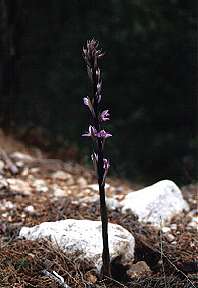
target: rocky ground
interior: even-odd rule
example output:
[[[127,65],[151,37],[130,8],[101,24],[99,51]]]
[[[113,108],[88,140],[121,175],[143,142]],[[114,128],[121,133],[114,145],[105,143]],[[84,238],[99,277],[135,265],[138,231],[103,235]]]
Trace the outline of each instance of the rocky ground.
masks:
[[[135,238],[135,262],[128,271],[116,263],[112,264],[112,279],[100,280],[94,271],[85,263],[78,261],[73,257],[69,258],[60,249],[53,247],[51,243],[45,240],[33,241],[18,239],[19,232],[22,226],[32,226],[45,221],[54,221],[64,219],[81,219],[100,220],[99,201],[89,201],[90,197],[97,198],[97,187],[94,173],[77,164],[54,159],[47,159],[45,155],[37,149],[30,149],[10,138],[1,137],[0,144],[0,280],[0,287],[13,287],[17,288],[28,287],[65,287],[69,288],[78,287],[116,287],[196,287],[197,281],[197,264],[196,260],[197,250],[197,214],[196,199],[198,186],[194,184],[182,188],[183,195],[190,207],[190,211],[181,213],[173,218],[170,223],[161,229],[157,229],[151,225],[139,223],[136,216],[129,214],[122,214],[118,207],[109,209],[109,222],[119,224],[131,232]],[[107,179],[107,196],[122,201],[129,191],[136,190],[141,187],[120,179]]]

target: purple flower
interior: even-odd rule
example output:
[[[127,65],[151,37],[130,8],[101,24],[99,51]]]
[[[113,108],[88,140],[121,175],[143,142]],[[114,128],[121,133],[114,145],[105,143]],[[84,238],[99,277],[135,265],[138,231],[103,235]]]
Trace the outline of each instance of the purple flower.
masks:
[[[100,79],[101,73],[99,67],[98,67],[96,71],[96,76],[97,74],[98,79]]]
[[[98,105],[99,104],[101,100],[101,95],[100,94],[98,95],[97,93],[96,97]]]
[[[88,96],[86,97],[84,97],[83,100],[84,104],[89,107],[90,100]]]
[[[103,159],[103,166],[104,170],[103,179],[103,183],[105,183],[105,181],[110,165],[110,163],[108,159],[104,158]]]
[[[88,96],[83,98],[84,105],[88,106],[88,107],[93,115],[94,117],[95,115],[95,114],[93,106],[89,97]]]
[[[104,138],[105,139],[112,136],[113,135],[109,133],[104,130],[102,130],[98,132],[97,135],[98,138]]]
[[[93,165],[96,173],[98,174],[97,164],[98,162],[98,155],[94,152],[91,156],[92,162],[93,160]]]
[[[108,170],[110,166],[110,161],[108,159],[104,158],[103,161],[103,165],[104,163],[103,167],[105,171],[109,171]]]
[[[99,136],[96,134],[98,134],[96,129],[95,128],[95,127],[90,125],[89,127],[89,131],[83,134],[82,135],[82,136],[87,137],[93,137],[94,138]]]
[[[99,119],[101,122],[105,122],[105,121],[109,120],[109,115],[110,117],[109,110],[104,110],[104,111],[100,113],[99,118]]]
[[[91,158],[93,162],[94,161],[98,162],[98,155],[94,152],[95,153],[91,154]]]
[[[100,94],[101,93],[102,85],[102,81],[100,81],[99,83],[98,81],[97,88],[97,93]]]

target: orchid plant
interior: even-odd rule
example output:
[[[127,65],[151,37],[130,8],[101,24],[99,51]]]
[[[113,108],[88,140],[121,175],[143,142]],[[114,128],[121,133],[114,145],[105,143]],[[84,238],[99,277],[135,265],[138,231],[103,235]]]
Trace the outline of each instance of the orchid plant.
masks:
[[[102,225],[103,250],[102,255],[102,259],[103,263],[101,273],[104,276],[110,276],[110,261],[108,241],[108,221],[106,205],[105,198],[105,180],[110,166],[109,159],[104,157],[104,146],[106,139],[112,136],[111,133],[107,132],[102,128],[102,124],[110,119],[109,110],[100,111],[101,102],[102,82],[101,71],[98,64],[100,58],[104,57],[104,53],[98,48],[99,44],[96,40],[93,39],[88,41],[85,48],[83,46],[83,56],[86,63],[88,76],[91,82],[92,88],[92,96],[90,97],[88,96],[83,98],[84,105],[88,108],[91,114],[91,124],[90,124],[87,132],[82,135],[82,136],[91,138],[93,143],[93,152],[91,156],[92,161],[97,174],[98,180],[100,199],[100,209]]]

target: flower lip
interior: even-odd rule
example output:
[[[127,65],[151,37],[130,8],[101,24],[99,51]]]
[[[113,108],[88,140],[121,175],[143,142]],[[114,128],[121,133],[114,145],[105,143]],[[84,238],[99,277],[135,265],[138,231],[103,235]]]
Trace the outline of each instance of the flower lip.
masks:
[[[89,97],[84,97],[83,100],[84,104],[87,106],[89,106]]]
[[[102,130],[98,132],[97,135],[98,138],[105,138],[105,139],[110,137],[113,135],[111,134],[110,133],[105,131],[106,130]]]
[[[104,110],[104,111],[100,113],[99,118],[100,121],[103,122],[110,120],[109,115],[110,117],[109,110]]]
[[[97,131],[94,126],[89,125],[89,130],[88,128],[89,131],[81,135],[84,137],[93,137],[94,138],[98,136],[97,133],[98,135]]]
[[[87,96],[88,97],[84,97],[83,100],[85,106],[88,106],[89,109],[94,117],[95,117],[95,114],[93,106],[89,97]]]

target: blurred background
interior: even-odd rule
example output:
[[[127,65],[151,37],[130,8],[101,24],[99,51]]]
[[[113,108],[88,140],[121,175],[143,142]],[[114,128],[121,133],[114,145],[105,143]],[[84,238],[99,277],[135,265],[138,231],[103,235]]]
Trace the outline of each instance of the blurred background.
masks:
[[[88,39],[94,38],[100,41],[100,45],[106,53],[100,64],[103,76],[103,99],[102,106],[111,111],[111,119],[106,129],[112,132],[113,137],[107,141],[106,153],[111,159],[111,175],[149,183],[168,178],[180,184],[192,183],[196,177],[196,168],[197,122],[196,116],[197,112],[195,90],[196,68],[196,0],[107,0],[103,1],[87,0],[80,1],[52,0],[45,1],[31,0],[0,0],[0,127],[7,133],[12,134],[30,145],[36,145],[42,149],[49,152],[51,156],[60,157],[65,160],[77,161],[86,165],[91,165],[90,156],[91,143],[80,136],[88,127],[89,116],[82,103],[82,98],[90,94],[86,68],[82,56],[82,47]]]

